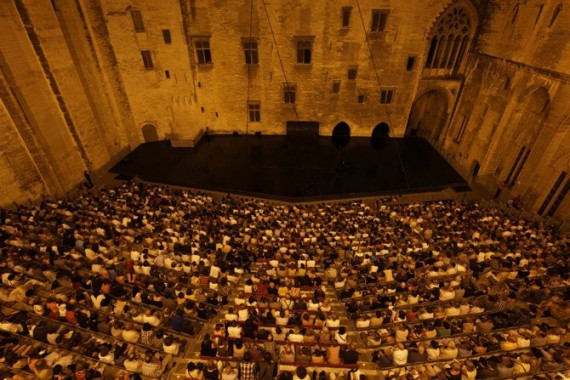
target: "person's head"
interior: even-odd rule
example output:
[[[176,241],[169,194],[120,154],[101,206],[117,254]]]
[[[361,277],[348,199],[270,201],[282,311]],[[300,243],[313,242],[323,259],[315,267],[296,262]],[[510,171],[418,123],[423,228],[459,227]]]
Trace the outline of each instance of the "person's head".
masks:
[[[265,352],[263,356],[264,361],[269,363],[272,362],[272,356],[270,352]]]
[[[307,369],[303,366],[298,366],[295,372],[296,376],[300,379],[304,379],[307,375]]]
[[[439,344],[436,340],[432,340],[430,345],[432,345],[430,346],[434,349],[438,349],[439,348]]]
[[[247,351],[244,355],[244,357],[243,357],[245,362],[250,362],[252,358],[251,359],[251,354],[248,352]]]

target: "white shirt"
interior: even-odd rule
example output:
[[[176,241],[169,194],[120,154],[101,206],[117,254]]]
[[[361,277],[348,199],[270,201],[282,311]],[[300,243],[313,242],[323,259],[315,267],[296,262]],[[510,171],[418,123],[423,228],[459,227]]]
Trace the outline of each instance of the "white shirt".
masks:
[[[406,349],[395,349],[393,352],[393,361],[394,365],[403,365],[407,364],[408,354],[408,350]]]

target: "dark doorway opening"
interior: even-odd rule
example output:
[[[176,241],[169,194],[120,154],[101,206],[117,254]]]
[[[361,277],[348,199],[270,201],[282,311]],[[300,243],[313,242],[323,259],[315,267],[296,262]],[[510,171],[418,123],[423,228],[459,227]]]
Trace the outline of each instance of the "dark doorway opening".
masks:
[[[388,124],[384,122],[381,122],[374,128],[371,137],[371,144],[374,149],[378,149],[384,146],[386,142],[389,137],[390,129]]]
[[[348,145],[350,138],[350,128],[348,124],[344,122],[339,122],[334,128],[332,134],[332,141],[334,146],[340,149],[345,147]]]
[[[155,126],[151,124],[146,124],[142,126],[142,131],[143,137],[145,142],[154,142],[159,140],[157,130]]]

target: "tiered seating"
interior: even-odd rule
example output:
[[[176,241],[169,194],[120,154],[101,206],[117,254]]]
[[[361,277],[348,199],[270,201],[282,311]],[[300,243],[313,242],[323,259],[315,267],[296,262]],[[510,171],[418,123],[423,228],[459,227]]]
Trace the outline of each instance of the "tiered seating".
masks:
[[[64,378],[89,371],[89,378],[127,378],[138,373],[150,378],[159,376],[173,364],[175,376],[216,378],[222,367],[231,378],[236,368],[247,370],[256,362],[260,373],[287,379],[295,370],[301,379],[308,368],[312,377],[329,380],[339,375],[355,378],[380,375],[387,379],[414,378],[501,378],[565,376],[570,366],[567,325],[570,320],[568,243],[566,234],[514,219],[495,210],[451,202],[404,205],[385,199],[372,208],[360,202],[321,205],[285,206],[228,197],[217,203],[207,196],[135,183],[113,190],[81,195],[74,201],[46,201],[40,206],[0,212],[0,331],[0,364],[7,378],[51,377],[65,371]],[[206,334],[201,345],[201,359],[175,359],[194,354],[190,339]]]
[[[323,290],[321,275],[315,267],[311,266],[307,272],[305,265],[306,260],[288,265],[282,262],[273,266],[267,262],[256,271],[262,275],[253,274],[245,283],[243,291],[236,297],[224,317],[202,344],[201,358],[225,361],[240,361],[246,352],[253,353],[252,361],[263,361],[263,353],[269,353],[279,363],[281,371],[285,368],[310,367],[318,372],[342,369],[357,369],[358,354],[349,344],[346,326],[341,326],[337,313],[333,312]],[[284,266],[289,270],[283,271]]]

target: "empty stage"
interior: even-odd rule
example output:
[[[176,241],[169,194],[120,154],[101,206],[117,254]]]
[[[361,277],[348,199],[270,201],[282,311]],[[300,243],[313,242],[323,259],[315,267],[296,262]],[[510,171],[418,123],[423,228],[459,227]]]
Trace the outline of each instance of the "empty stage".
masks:
[[[370,138],[351,138],[343,143],[333,143],[331,137],[287,136],[246,136],[216,135],[203,140],[194,148],[173,148],[168,141],[142,144],[114,167],[110,171],[127,177],[137,177],[149,181],[209,190],[293,201],[311,200],[438,191],[451,187],[459,191],[468,190],[467,184],[461,177],[428,142],[419,138],[388,138],[376,141],[372,144]]]

